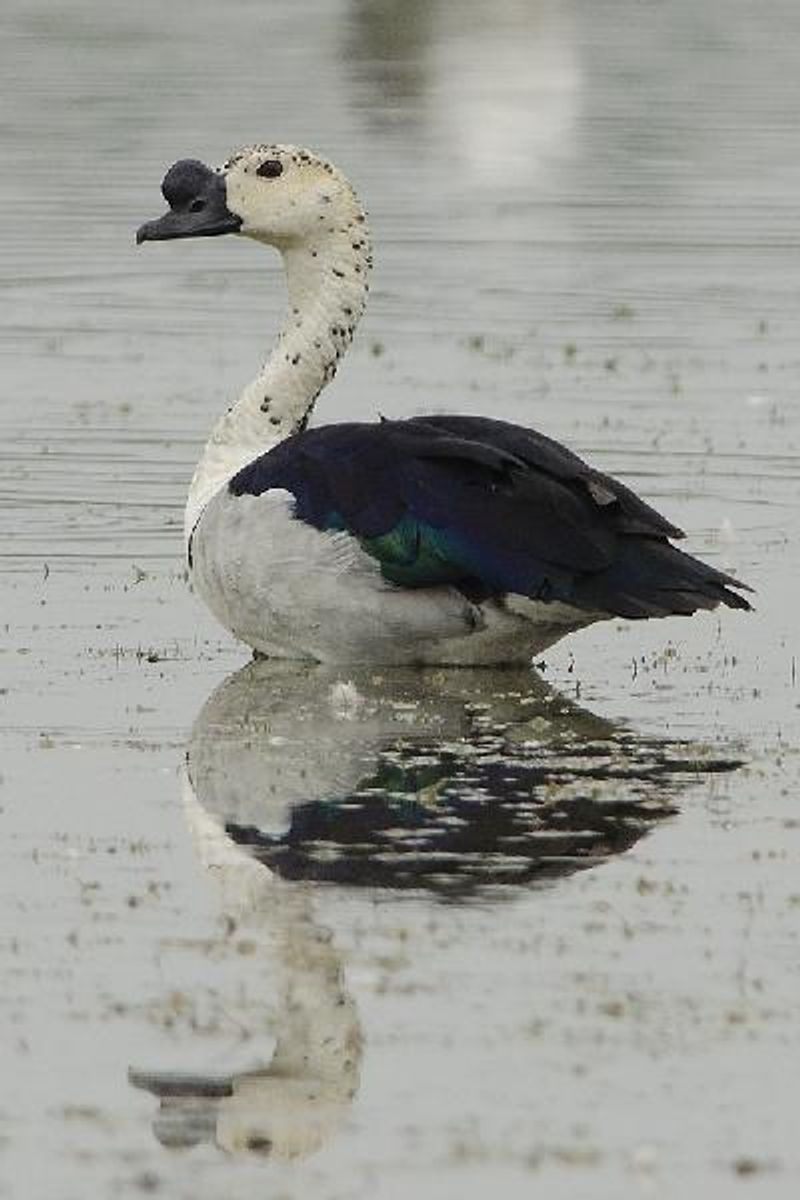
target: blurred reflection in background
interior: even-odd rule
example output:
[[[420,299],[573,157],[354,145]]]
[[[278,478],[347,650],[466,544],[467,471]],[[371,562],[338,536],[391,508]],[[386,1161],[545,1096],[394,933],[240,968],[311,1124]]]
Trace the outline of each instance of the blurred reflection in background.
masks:
[[[504,182],[522,182],[534,176],[550,159],[568,156],[578,108],[581,78],[569,15],[559,0],[482,0],[463,0],[459,3],[416,0],[403,5],[394,0],[354,0],[345,51],[357,82],[365,84],[370,98],[369,119],[377,128],[417,130],[423,126],[432,150],[475,182],[497,180],[497,171],[502,170]]]

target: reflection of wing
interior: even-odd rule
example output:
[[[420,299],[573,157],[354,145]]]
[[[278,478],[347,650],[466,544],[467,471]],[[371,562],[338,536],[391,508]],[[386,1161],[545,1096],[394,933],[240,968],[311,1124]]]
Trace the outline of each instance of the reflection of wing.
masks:
[[[358,671],[344,683],[335,669],[260,662],[246,667],[219,687],[197,719],[189,746],[188,769],[198,796],[234,838],[279,876],[398,888],[422,886],[450,897],[494,885],[520,885],[536,878],[566,874],[628,848],[659,819],[671,813],[675,777],[687,772],[726,769],[731,762],[697,761],[695,751],[679,743],[647,742],[601,721],[554,694],[531,671],[440,670]]]
[[[386,580],[407,589],[451,584],[476,601],[512,595],[632,618],[691,612],[720,604],[749,609],[747,602],[728,588],[737,582],[672,547],[667,540],[682,533],[617,481],[590,468],[566,448],[531,430],[485,417],[436,417],[373,424],[344,424],[307,430],[285,441],[244,468],[229,484],[234,495],[258,495],[273,489],[287,490],[295,497],[294,517],[319,530],[350,533],[378,563]]]

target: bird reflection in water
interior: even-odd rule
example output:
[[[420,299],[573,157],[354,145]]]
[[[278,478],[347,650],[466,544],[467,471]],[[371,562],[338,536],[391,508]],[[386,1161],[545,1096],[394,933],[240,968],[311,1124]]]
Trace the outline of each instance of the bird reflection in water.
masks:
[[[644,739],[578,708],[529,671],[413,670],[376,671],[255,661],[224,682],[207,701],[191,731],[184,776],[185,811],[198,856],[219,884],[224,917],[277,951],[281,976],[274,1052],[268,1065],[222,1077],[131,1070],[131,1082],[161,1099],[154,1126],[158,1139],[173,1146],[209,1140],[230,1152],[253,1151],[284,1158],[304,1156],[318,1149],[341,1126],[358,1085],[363,1042],[356,1008],[345,987],[341,954],[315,914],[313,882],[428,894],[433,901],[498,903],[519,893],[519,888],[596,865],[632,846],[647,831],[676,812],[675,798],[690,777],[732,769],[740,764],[680,742]]]

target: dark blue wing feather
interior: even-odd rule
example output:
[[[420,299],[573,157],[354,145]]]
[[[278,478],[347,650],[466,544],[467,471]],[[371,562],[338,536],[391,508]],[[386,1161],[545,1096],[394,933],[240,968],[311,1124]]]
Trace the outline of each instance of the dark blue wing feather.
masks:
[[[347,530],[380,564],[386,579],[405,587],[422,587],[452,584],[476,599],[513,593],[631,616],[688,611],[721,603],[748,608],[747,601],[727,588],[741,584],[671,547],[666,539],[682,534],[622,484],[591,468],[569,450],[533,431],[487,418],[442,416],[376,424],[345,424],[306,430],[286,440],[239,472],[228,486],[233,494],[258,494],[273,488],[287,489],[295,498],[295,517],[321,530]]]

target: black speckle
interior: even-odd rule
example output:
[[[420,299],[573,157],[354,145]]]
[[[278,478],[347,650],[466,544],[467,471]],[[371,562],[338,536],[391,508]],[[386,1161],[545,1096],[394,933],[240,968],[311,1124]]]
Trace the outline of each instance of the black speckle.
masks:
[[[272,401],[271,397],[265,396],[262,401],[260,407],[262,412],[267,413],[271,406]]]
[[[269,159],[260,164],[256,171],[259,176],[266,178],[275,178],[282,174],[283,170],[283,165],[278,159]]]
[[[291,360],[292,365],[298,365],[301,359],[301,355],[298,353],[296,353]]]
[[[247,1139],[247,1149],[253,1152],[265,1155],[268,1155],[272,1150],[273,1143],[269,1138],[256,1135],[249,1135]]]
[[[341,278],[345,278],[345,273],[337,268],[332,268],[332,272],[336,277]]]
[[[274,426],[281,425],[281,418],[273,415],[270,419],[270,423]]]

